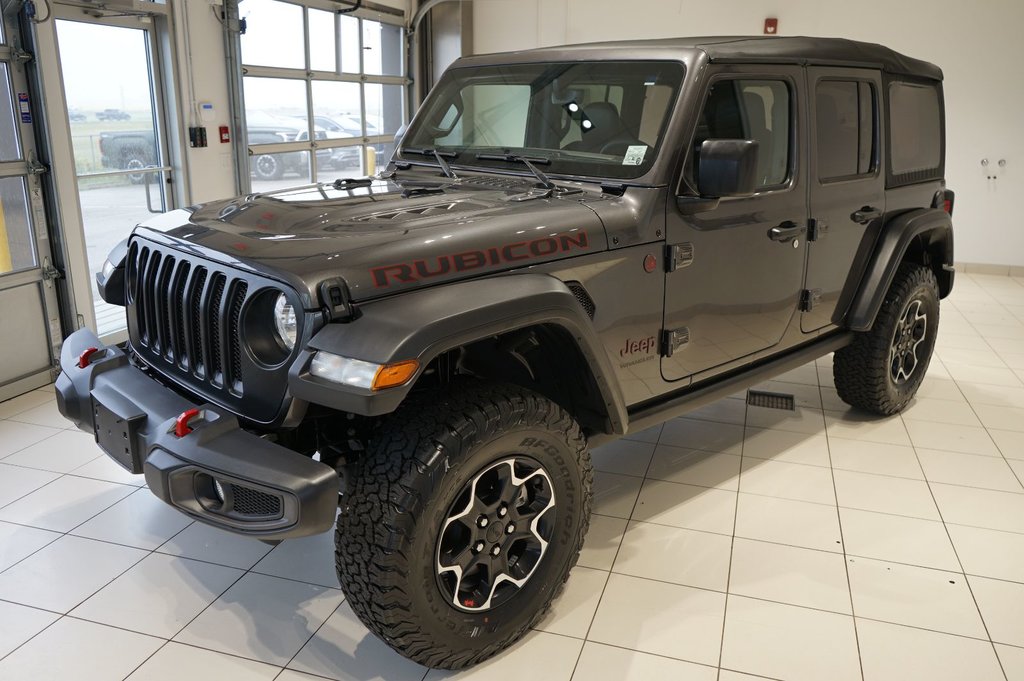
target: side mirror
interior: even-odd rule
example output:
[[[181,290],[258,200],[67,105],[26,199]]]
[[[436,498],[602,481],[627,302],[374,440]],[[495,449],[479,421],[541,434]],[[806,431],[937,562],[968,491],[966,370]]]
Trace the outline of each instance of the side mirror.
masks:
[[[757,186],[758,160],[758,142],[753,140],[723,139],[709,139],[702,143],[699,154],[697,185],[700,195],[706,198],[741,197],[753,195]]]

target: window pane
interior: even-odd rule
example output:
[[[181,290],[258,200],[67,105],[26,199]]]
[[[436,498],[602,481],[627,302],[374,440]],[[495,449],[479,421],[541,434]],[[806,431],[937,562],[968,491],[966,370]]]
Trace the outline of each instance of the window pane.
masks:
[[[373,21],[363,20],[363,43],[364,73],[372,75],[384,75],[401,76],[403,71],[402,56],[402,29],[397,26]]]
[[[788,85],[784,81],[729,80],[716,83],[712,88],[698,124],[694,147],[698,151],[703,141],[710,139],[752,139],[758,141],[758,189],[783,183],[788,175],[790,132],[790,97]],[[694,174],[698,166],[696,153],[694,159]]]
[[[285,79],[245,77],[243,82],[246,120],[249,144],[267,144],[309,140],[308,112],[306,94],[306,81]]]
[[[32,234],[26,183],[22,177],[0,179],[0,237],[4,237],[4,242],[0,244],[0,274],[31,268],[37,264]]]
[[[858,174],[860,141],[858,84],[853,81],[822,81],[817,86],[816,99],[817,147],[818,177],[822,179],[828,179],[855,175]]]
[[[324,131],[327,139],[363,137],[363,130],[361,120],[360,87],[359,83],[314,81],[312,87],[314,114],[314,122],[317,128]]]
[[[310,48],[310,69],[315,70],[337,72],[335,23],[335,14],[328,12],[309,8],[308,13]]]
[[[403,87],[398,85],[365,84],[366,110],[366,127],[368,136],[381,135],[394,135],[403,124]],[[525,107],[522,111],[523,120],[518,128],[521,136],[525,129]],[[525,96],[517,99],[517,105],[529,101],[529,91]],[[502,93],[499,97],[506,96],[510,93]],[[523,140],[520,135],[520,146]],[[485,88],[489,86],[480,86]]]
[[[942,131],[937,88],[907,83],[894,83],[890,85],[891,149],[891,164],[894,175],[936,169],[941,165],[942,141]]]
[[[355,74],[360,73],[360,63],[361,55],[359,31],[359,22],[357,18],[342,15],[340,19],[341,67],[342,72]]]
[[[239,6],[240,16],[246,19],[247,25],[246,32],[241,36],[242,64],[290,68],[305,69],[303,11],[300,6],[272,0],[243,0]]]
[[[0,161],[7,161],[20,159],[20,154],[18,129],[19,121],[15,113],[14,94],[12,90],[8,66],[0,63]]]
[[[788,86],[783,81],[740,81],[739,86],[747,122],[747,138],[756,140],[759,144],[758,167],[760,187],[779,185],[786,180],[788,168],[790,120],[789,107],[790,100]]]
[[[308,151],[267,154],[256,154],[250,157],[250,172],[252,179],[252,187],[254,191],[262,192],[294,186],[311,183],[310,160]]]

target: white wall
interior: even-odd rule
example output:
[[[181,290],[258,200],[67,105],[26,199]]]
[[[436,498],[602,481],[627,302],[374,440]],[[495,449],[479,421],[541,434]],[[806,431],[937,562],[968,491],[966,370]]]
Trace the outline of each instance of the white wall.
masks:
[[[173,3],[177,45],[180,107],[178,113],[186,130],[189,125],[202,125],[207,128],[208,148],[186,148],[189,176],[190,201],[195,204],[236,194],[232,144],[220,144],[218,130],[221,125],[230,126],[228,84],[223,29],[207,0],[177,0]],[[200,122],[191,102],[189,84],[191,79],[197,102],[211,102],[214,106],[216,120],[212,122]],[[186,31],[191,53],[191,59],[186,46]]]
[[[1024,266],[1024,223],[1014,205],[1024,191],[1024,41],[1019,33],[1024,23],[1024,2],[1013,0],[864,0],[851,2],[832,0],[585,0],[474,0],[474,49],[481,53],[587,41],[701,35],[761,35],[764,17],[779,18],[779,34],[842,37],[880,43],[909,55],[934,62],[944,70],[947,119],[947,183],[957,194],[955,214],[957,262]],[[1000,178],[988,181],[985,175],[994,170]],[[987,171],[979,164],[983,157],[991,161]],[[1006,159],[1006,168],[998,169],[998,159]]]

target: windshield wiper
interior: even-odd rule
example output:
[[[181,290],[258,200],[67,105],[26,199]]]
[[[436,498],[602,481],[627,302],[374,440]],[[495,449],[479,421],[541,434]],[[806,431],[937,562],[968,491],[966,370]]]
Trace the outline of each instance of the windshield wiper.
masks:
[[[482,160],[495,160],[509,162],[516,162],[524,164],[537,178],[543,188],[551,190],[557,189],[557,187],[550,179],[550,178],[535,166],[534,163],[550,164],[551,160],[543,157],[526,157],[513,154],[477,154],[475,159]]]
[[[402,149],[403,153],[409,153],[427,156],[433,156],[437,161],[441,169],[445,176],[451,179],[457,179],[457,176],[444,158],[446,157],[454,159],[458,157],[457,152],[447,151],[441,151],[435,148],[419,149],[404,147]]]

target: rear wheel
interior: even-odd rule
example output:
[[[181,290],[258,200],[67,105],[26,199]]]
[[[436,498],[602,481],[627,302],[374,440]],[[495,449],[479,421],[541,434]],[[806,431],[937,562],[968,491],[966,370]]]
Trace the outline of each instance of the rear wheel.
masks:
[[[285,172],[284,165],[277,156],[269,154],[263,154],[255,157],[252,163],[253,173],[258,180],[269,181],[281,179]]]
[[[503,650],[524,635],[542,616],[561,589],[577,559],[589,523],[592,473],[586,443],[577,424],[566,412],[546,398],[519,387],[483,383],[463,385],[430,401],[404,407],[382,426],[379,435],[353,469],[336,531],[338,577],[350,605],[367,627],[403,655],[429,667],[455,669],[473,665]]]
[[[835,353],[833,368],[835,384],[840,398],[852,406],[883,415],[890,415],[901,411],[915,395],[926,373],[936,340],[939,317],[938,287],[934,274],[928,267],[904,262],[899,268],[872,329],[857,336],[853,342]]]

